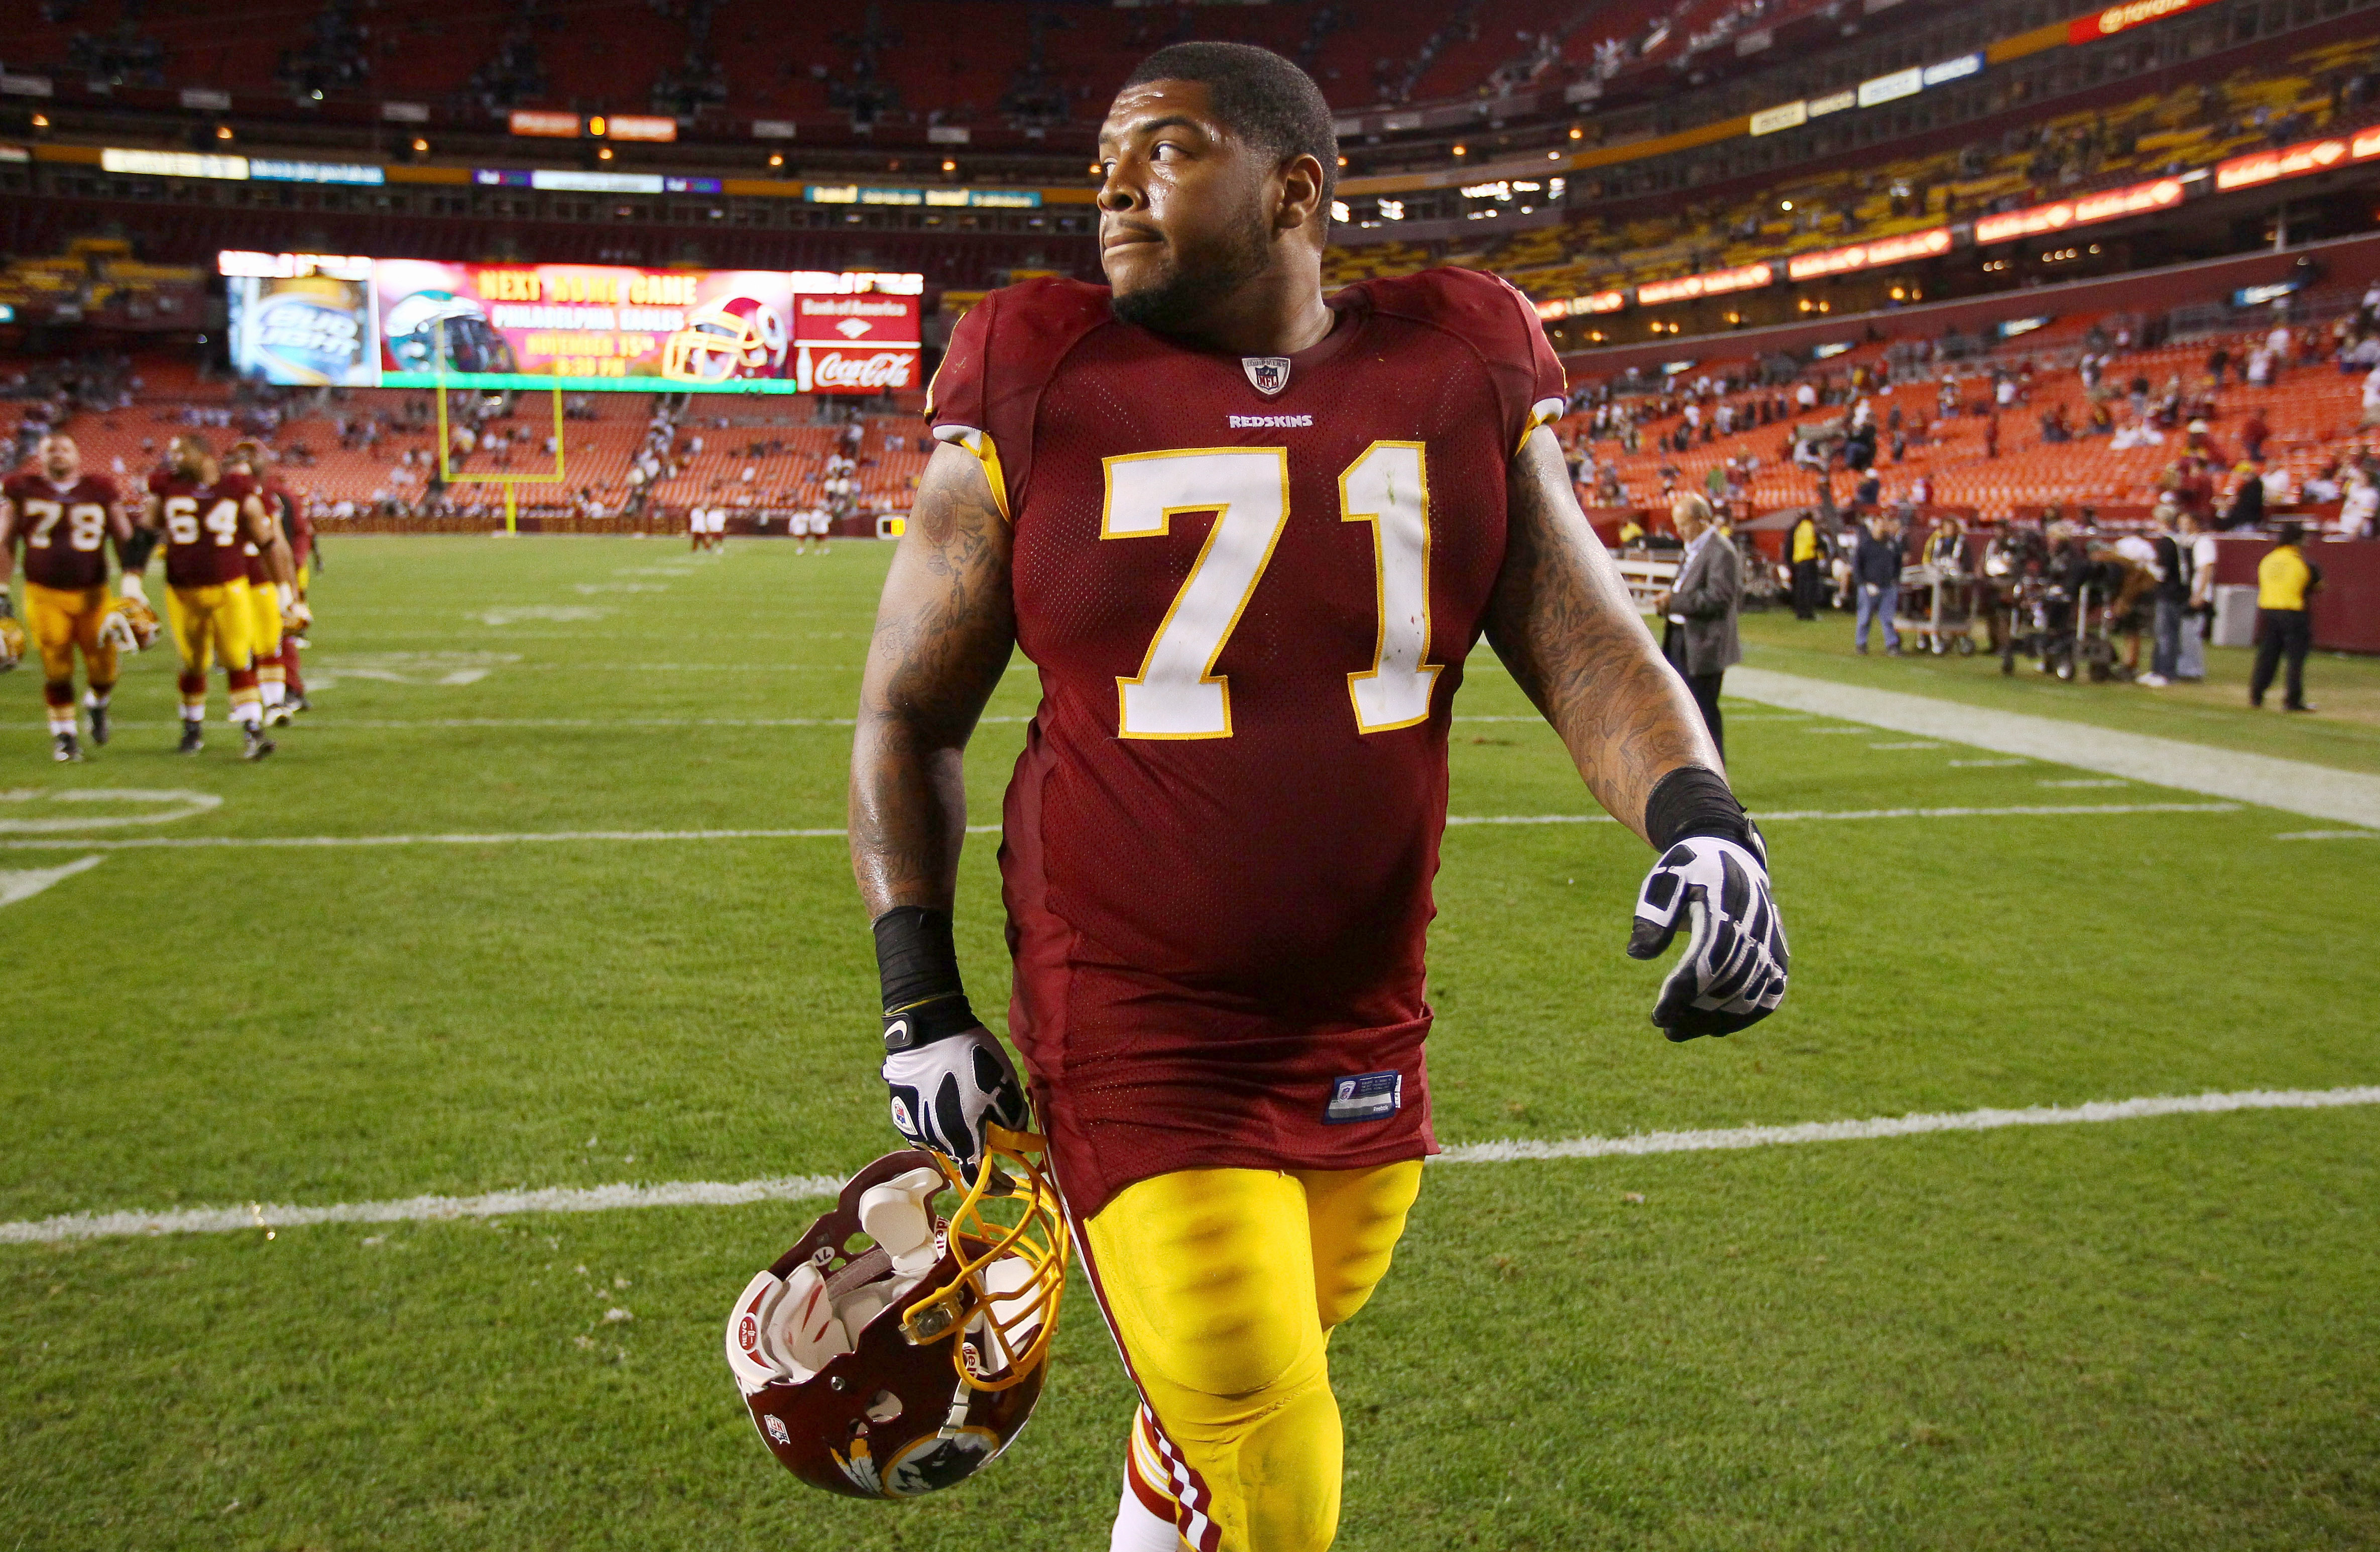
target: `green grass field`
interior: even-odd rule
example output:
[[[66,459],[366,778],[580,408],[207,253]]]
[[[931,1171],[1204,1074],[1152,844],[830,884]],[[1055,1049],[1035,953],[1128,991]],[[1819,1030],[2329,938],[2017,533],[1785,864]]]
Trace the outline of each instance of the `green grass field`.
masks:
[[[824,559],[755,542],[698,561],[665,541],[334,540],[316,590],[315,711],[254,767],[216,721],[204,755],[175,757],[167,652],[137,660],[118,698],[118,736],[86,766],[50,764],[31,674],[0,679],[0,873],[103,860],[0,910],[12,971],[0,1019],[0,1218],[845,1172],[893,1145],[874,1069],[873,958],[840,838],[598,838],[625,832],[841,827],[851,709],[885,548],[845,544]],[[2380,1546],[2380,1107],[2180,1117],[1729,1152],[1433,1167],[1390,1280],[1333,1346],[1350,1429],[1344,1548],[2306,1548]],[[814,1497],[767,1461],[719,1356],[726,1302],[817,1209],[779,1204],[0,1244],[0,1548],[1104,1549],[1131,1399],[1089,1303],[1072,1307],[1043,1410],[1012,1455],[957,1492],[901,1507]],[[1768,830],[1796,972],[1784,1011],[1737,1039],[1670,1046],[1645,1020],[1659,972],[1620,953],[1645,851],[1615,825],[1463,825],[1449,831],[1432,956],[1436,1128],[1450,1144],[2380,1082],[2380,845],[2278,841],[2303,815],[2236,809],[1779,824]],[[2076,772],[1742,705],[1730,729],[1735,782],[1755,812],[2205,802]],[[1848,658],[1843,623],[1752,628],[1756,664],[2233,744],[2372,770],[2372,727],[2350,715],[2298,726],[2122,687],[2003,686],[1994,671]],[[1452,810],[1464,816],[1592,814],[1553,738],[1483,650],[1458,705]],[[1005,1007],[992,846],[979,837],[965,864],[960,940],[978,1008]],[[1035,690],[1021,665],[996,697],[969,767],[977,823],[990,822]],[[90,848],[81,841],[417,837],[384,846]],[[2369,666],[2322,663],[2322,676],[2371,690]]]

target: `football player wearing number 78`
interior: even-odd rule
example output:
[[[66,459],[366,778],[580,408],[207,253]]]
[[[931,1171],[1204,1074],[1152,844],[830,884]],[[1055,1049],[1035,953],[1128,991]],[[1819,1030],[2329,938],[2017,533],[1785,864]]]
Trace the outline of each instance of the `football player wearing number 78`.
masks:
[[[1499,278],[1458,269],[1360,283],[1326,299],[1318,278],[1338,163],[1329,112],[1313,82],[1286,59],[1246,45],[1191,43],[1152,55],[1116,97],[1099,136],[1103,287],[1042,278],[992,293],[960,322],[929,398],[934,452],[883,591],[858,714],[851,793],[852,849],[883,970],[885,1072],[902,1134],[971,1167],[986,1125],[1039,1124],[1086,1273],[1140,1395],[1112,1546],[1306,1552],[1330,1545],[1339,1515],[1342,1437],[1325,1343],[1384,1275],[1433,1143],[1423,1060],[1425,941],[1446,804],[1448,725],[1467,657],[1482,635],[1560,737],[1589,792],[1661,855],[1639,895],[1630,953],[1658,955],[1683,924],[1691,942],[1653,1009],[1670,1039],[1732,1033],[1778,1007],[1787,959],[1761,846],[1683,684],[1664,662],[1576,503],[1549,422],[1564,409],[1564,382],[1529,302]],[[1038,667],[1042,697],[1006,794],[1000,858],[1015,984],[1009,1020],[1026,1081],[968,1008],[950,917],[966,821],[963,751],[1015,649]]]
[[[13,556],[19,544],[24,551],[26,618],[42,663],[44,700],[55,761],[80,762],[73,678],[75,654],[81,653],[86,678],[85,703],[93,744],[108,742],[110,699],[117,679],[119,645],[145,646],[146,639],[133,640],[133,620],[146,614],[145,605],[128,612],[127,600],[111,597],[104,545],[113,537],[121,556],[133,532],[111,478],[83,472],[77,443],[65,434],[51,434],[39,443],[36,468],[0,480],[0,669],[14,666],[8,584]],[[128,590],[138,604],[137,580]]]

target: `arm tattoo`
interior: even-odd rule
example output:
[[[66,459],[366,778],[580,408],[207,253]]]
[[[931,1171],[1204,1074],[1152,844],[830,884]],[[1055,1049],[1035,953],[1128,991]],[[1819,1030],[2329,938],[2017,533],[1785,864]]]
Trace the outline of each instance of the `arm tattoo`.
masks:
[[[1558,732],[1591,792],[1617,819],[1642,834],[1646,801],[1663,775],[1685,765],[1724,769],[1686,688],[1663,659],[1628,594],[1625,582],[1576,503],[1554,437],[1540,427],[1510,466],[1507,554],[1487,618],[1491,643],[1522,689]]]
[[[963,764],[964,749],[1011,655],[1016,632],[1010,580],[1011,532],[996,505],[982,467],[964,449],[945,445],[929,460],[880,599],[858,707],[849,792],[849,832],[855,873],[871,919],[904,904],[950,910],[966,819]]]

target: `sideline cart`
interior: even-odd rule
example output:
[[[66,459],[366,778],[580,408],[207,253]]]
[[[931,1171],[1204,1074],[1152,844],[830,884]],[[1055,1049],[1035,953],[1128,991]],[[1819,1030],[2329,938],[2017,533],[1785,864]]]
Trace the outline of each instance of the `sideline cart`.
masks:
[[[1903,568],[1900,588],[1900,608],[1896,628],[1902,636],[1919,639],[1933,654],[1972,655],[1975,649],[1972,634],[1978,593],[1977,580],[1963,572],[1926,563]],[[1923,614],[1912,614],[1912,605]]]

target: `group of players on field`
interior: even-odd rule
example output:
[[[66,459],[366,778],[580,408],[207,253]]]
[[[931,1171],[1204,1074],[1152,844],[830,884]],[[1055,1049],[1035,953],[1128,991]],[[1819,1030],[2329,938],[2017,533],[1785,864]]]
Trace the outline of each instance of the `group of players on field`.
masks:
[[[92,744],[106,744],[120,654],[148,648],[161,629],[143,580],[149,560],[161,545],[164,549],[168,626],[179,656],[180,752],[200,751],[210,668],[220,667],[227,678],[231,719],[243,730],[242,758],[260,759],[276,748],[265,732],[308,708],[298,654],[312,617],[305,600],[314,534],[300,500],[272,472],[261,446],[243,440],[219,460],[202,436],[175,437],[165,467],[150,475],[136,513],[112,477],[85,471],[73,438],[52,434],[39,445],[35,467],[0,480],[0,670],[16,666],[30,643],[39,651],[55,760],[83,760],[75,700],[74,658],[79,651],[84,667],[83,706]],[[20,544],[25,569],[24,623],[14,618],[7,585]],[[121,574],[111,585],[105,546],[113,539]]]

